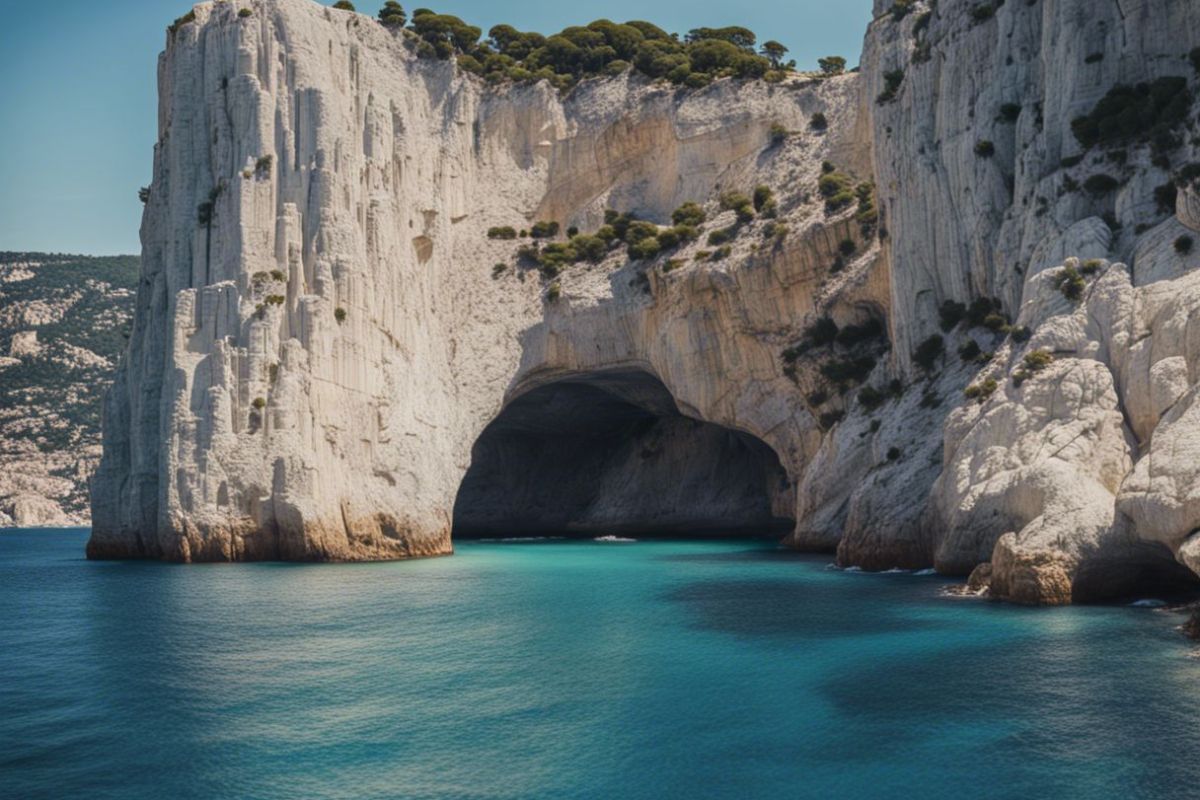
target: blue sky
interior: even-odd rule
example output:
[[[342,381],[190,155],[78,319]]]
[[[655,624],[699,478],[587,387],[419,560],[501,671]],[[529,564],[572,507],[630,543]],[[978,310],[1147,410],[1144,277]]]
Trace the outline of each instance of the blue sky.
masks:
[[[170,0],[59,0],[9,4],[0,32],[0,250],[110,254],[139,252],[140,207],[136,190],[149,182],[156,129],[156,59],[165,42],[165,26],[190,8],[189,3]],[[870,14],[871,0],[758,0],[748,3],[707,0],[573,0],[526,0],[502,4],[487,0],[455,0],[437,3],[422,1],[404,8],[425,6],[457,15],[485,30],[503,21],[525,30],[549,32],[602,17],[615,20],[646,19],[674,32],[700,26],[742,25],[788,46],[801,68],[814,67],[819,56],[839,53],[855,65]],[[383,0],[358,1],[358,11],[374,14]]]

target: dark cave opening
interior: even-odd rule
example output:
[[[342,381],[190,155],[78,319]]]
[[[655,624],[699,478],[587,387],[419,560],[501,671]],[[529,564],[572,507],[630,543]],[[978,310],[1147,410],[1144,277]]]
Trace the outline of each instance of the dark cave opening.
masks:
[[[545,535],[589,537],[612,534],[648,537],[781,537],[793,530],[793,520],[778,513],[788,488],[786,474],[773,450],[754,436],[683,415],[661,381],[640,370],[576,375],[539,386],[513,399],[486,429],[473,447],[472,462],[459,491],[454,510],[454,538]]]

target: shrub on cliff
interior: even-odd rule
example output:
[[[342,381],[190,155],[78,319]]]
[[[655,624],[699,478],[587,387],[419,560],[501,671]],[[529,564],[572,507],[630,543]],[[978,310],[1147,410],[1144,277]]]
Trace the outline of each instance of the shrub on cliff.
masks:
[[[402,6],[394,0],[387,0],[379,12],[378,17],[380,23],[386,27],[396,29],[404,27],[407,21],[407,16]]]
[[[530,235],[534,238],[552,238],[558,235],[560,228],[559,223],[555,221],[540,221],[534,223],[530,229]]]
[[[489,239],[504,240],[513,240],[517,238],[517,232],[512,226],[498,226],[487,229],[487,236]]]
[[[782,63],[788,48],[772,40],[756,51],[756,36],[748,29],[737,27],[694,29],[681,39],[647,22],[635,20],[621,24],[601,19],[584,26],[572,26],[550,36],[520,31],[509,25],[498,25],[489,30],[487,40],[480,43],[480,30],[451,15],[437,14],[428,9],[414,10],[409,28],[422,40],[417,53],[423,57],[459,58],[459,65],[484,77],[490,82],[544,80],[563,90],[584,79],[600,75],[619,75],[631,67],[651,79],[663,79],[677,85],[699,88],[720,77],[779,80],[794,66],[794,62]],[[401,20],[402,16],[380,11],[381,22]]]
[[[844,72],[847,63],[845,58],[838,56],[828,56],[818,59],[818,66],[822,73],[830,76],[839,75]]]
[[[877,101],[878,104],[885,104],[895,99],[904,80],[905,74],[903,69],[896,69],[885,72],[883,76],[884,82],[884,88],[878,96]]]
[[[947,300],[938,308],[941,330],[948,332],[958,325],[962,320],[966,314],[967,309],[964,304],[953,300]]]
[[[912,355],[914,363],[927,371],[931,371],[944,352],[944,341],[942,336],[934,334],[920,343]]]
[[[1097,197],[1109,194],[1119,188],[1121,184],[1116,178],[1106,174],[1098,174],[1087,177],[1082,187],[1090,194]]]
[[[1190,111],[1193,99],[1185,77],[1167,76],[1148,83],[1115,86],[1098,102],[1091,112],[1072,121],[1072,133],[1085,149],[1097,145],[1120,143],[1133,140],[1148,141],[1157,134],[1165,132],[1185,121]]]
[[[983,158],[991,158],[995,153],[995,148],[994,143],[988,140],[980,140],[975,144],[974,151],[977,156]]]
[[[706,214],[702,207],[694,202],[686,202],[678,208],[672,214],[672,220],[675,225],[689,225],[695,227],[699,226],[706,220]]]
[[[356,11],[355,5],[347,0],[338,0],[333,6],[334,9],[343,10],[352,12]]]
[[[815,112],[810,119],[810,128],[815,131],[820,132],[827,130],[828,126],[828,120],[825,114],[821,112]]]
[[[1189,255],[1193,251],[1194,242],[1192,237],[1188,235],[1181,235],[1174,241],[1174,248],[1177,253],[1183,256]]]

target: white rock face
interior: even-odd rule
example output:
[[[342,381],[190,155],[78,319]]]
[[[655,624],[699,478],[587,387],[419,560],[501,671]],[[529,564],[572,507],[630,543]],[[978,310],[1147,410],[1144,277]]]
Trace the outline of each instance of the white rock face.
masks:
[[[106,409],[105,454],[93,488],[92,557],[142,556],[181,560],[390,558],[449,553],[453,506],[481,432],[519,397],[553,382],[634,370],[659,382],[680,414],[745,434],[769,445],[786,477],[769,488],[774,513],[796,520],[790,546],[838,552],[839,562],[873,569],[930,566],[961,575],[988,561],[993,595],[1035,604],[1088,600],[1122,592],[1148,574],[1174,578],[1200,567],[1197,407],[1200,250],[1179,243],[1200,228],[1197,193],[1184,186],[1170,215],[1161,190],[1176,169],[1198,158],[1191,132],[1171,145],[1168,170],[1146,142],[1082,153],[1070,125],[1116,84],[1195,74],[1184,56],[1196,44],[1200,7],[1173,0],[1011,2],[976,20],[971,0],[920,3],[900,20],[879,0],[858,75],[778,85],[724,81],[694,92],[624,78],[585,82],[564,99],[545,85],[490,87],[444,62],[416,60],[403,38],[362,17],[299,0],[260,0],[243,19],[236,3],[202,4],[171,39],[160,63],[160,136],[143,231],[143,272],[134,337]],[[766,238],[762,218],[742,228],[724,260],[696,260],[700,241],[646,264],[612,253],[601,265],[569,267],[552,285],[517,264],[515,243],[487,239],[487,228],[552,220],[592,232],[610,207],[662,224],[683,201],[706,204],[705,234],[734,220],[716,206],[719,193],[774,187],[787,238]],[[880,236],[857,224],[854,209],[828,214],[815,187],[825,161],[877,187]],[[879,321],[885,337],[795,349],[819,318],[845,328]],[[996,298],[996,324],[939,330],[942,304]],[[1116,175],[1119,188],[1097,194],[1070,188],[1103,171]],[[1061,292],[1064,265],[1086,274],[1078,300]],[[944,335],[944,350],[920,366],[913,354],[932,334]],[[1025,356],[1044,349],[1054,359],[1024,378]],[[839,359],[862,372],[836,391]],[[962,389],[991,381],[982,402],[966,401]],[[796,131],[783,145],[770,142],[772,124]],[[808,129],[815,111],[829,117],[828,133]],[[1030,337],[1009,337],[1004,316]],[[625,493],[609,509],[638,503]]]

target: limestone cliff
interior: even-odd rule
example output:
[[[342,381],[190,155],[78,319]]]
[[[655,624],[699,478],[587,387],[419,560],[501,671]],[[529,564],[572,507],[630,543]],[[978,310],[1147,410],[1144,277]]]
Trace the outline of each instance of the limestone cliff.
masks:
[[[448,553],[459,491],[479,491],[471,508],[503,510],[512,497],[547,507],[556,463],[536,436],[577,434],[585,400],[612,434],[562,492],[580,507],[564,524],[619,527],[639,512],[645,522],[695,524],[745,512],[755,520],[793,520],[787,543],[871,569],[930,566],[961,575],[994,558],[994,594],[1034,603],[1099,598],[1200,560],[1188,423],[1198,358],[1189,323],[1192,259],[1179,244],[1200,203],[1185,189],[1172,218],[1159,187],[1192,158],[1190,111],[1172,142],[1082,151],[1071,126],[1115,85],[1181,75],[1191,88],[1198,11],[1180,0],[1008,2],[878,3],[859,74],[768,82],[724,79],[699,90],[652,84],[633,74],[585,81],[563,96],[544,83],[490,86],[447,61],[419,58],[404,33],[304,0],[203,4],[171,34],[160,64],[160,135],[143,230],[143,273],[131,346],[106,405],[105,455],[94,483],[91,556],[188,560],[389,558]],[[595,232],[609,208],[666,226],[674,209],[693,200],[708,212],[700,239],[636,261],[615,248],[554,275],[523,262],[518,241],[488,237],[488,229],[547,221]],[[686,442],[736,474],[717,497],[669,499],[671,486],[701,486],[704,469],[686,457]],[[506,471],[530,478],[490,497],[478,470],[504,470],[498,436],[530,455]],[[774,212],[743,213],[722,194],[770,187]],[[1101,160],[1115,185],[1088,181]]]

